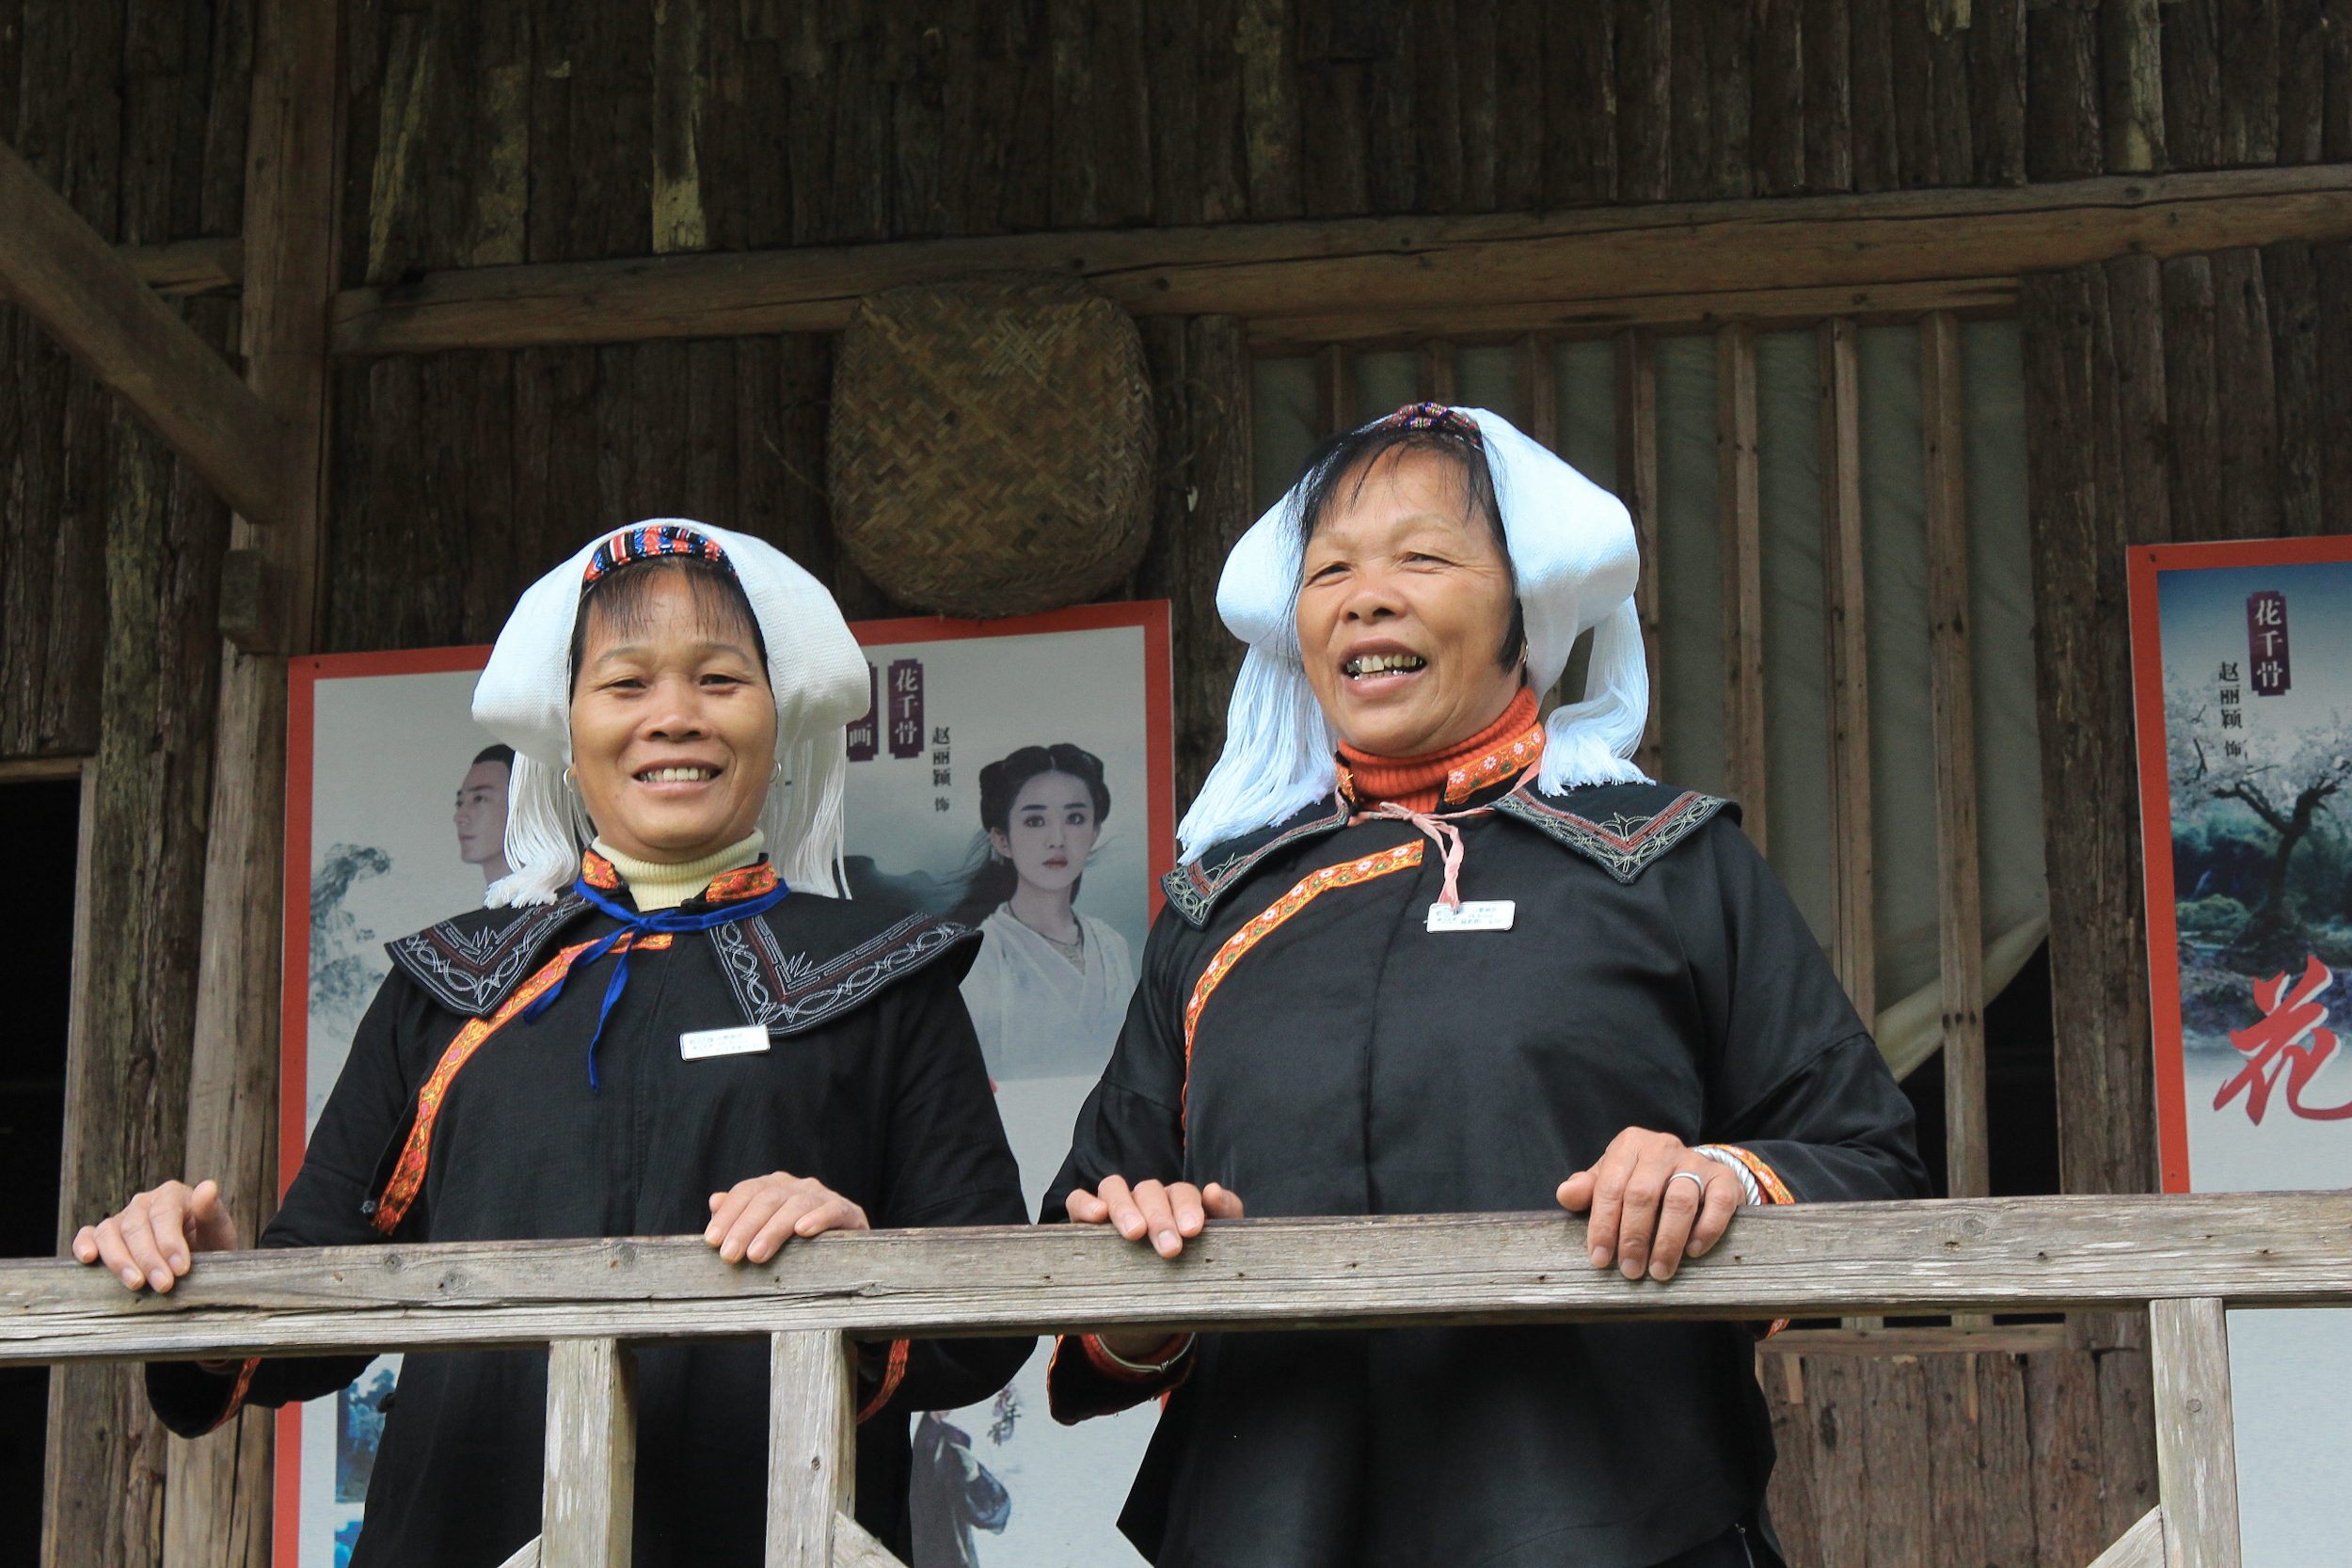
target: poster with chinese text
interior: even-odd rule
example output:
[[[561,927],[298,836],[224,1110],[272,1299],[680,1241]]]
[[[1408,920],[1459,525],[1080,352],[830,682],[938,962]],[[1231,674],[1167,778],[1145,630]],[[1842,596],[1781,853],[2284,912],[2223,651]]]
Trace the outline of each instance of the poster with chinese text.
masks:
[[[2169,1193],[2352,1187],[2352,1062],[2339,1035],[2346,1016],[2340,978],[2352,974],[2352,537],[2136,547],[2131,554],[2133,648],[2162,1183]],[[2329,1559],[2352,1531],[2352,1494],[2342,1486],[2331,1449],[2352,1372],[2352,1310],[2248,1310],[2229,1314],[2245,1560],[2249,1568],[2285,1568]]]
[[[1100,1074],[1126,1005],[1175,844],[1167,605],[1097,605],[1013,621],[901,620],[853,626],[867,656],[873,709],[850,730],[847,865],[852,896],[970,922],[984,937],[964,987],[1032,1213],[1062,1161],[1078,1106]],[[480,904],[485,884],[502,874],[506,760],[470,717],[471,689],[490,650],[480,646],[295,659],[289,704],[286,973],[282,1021],[281,1181],[289,1183],[368,1005],[390,970],[383,943]],[[978,1407],[914,1418],[915,1568],[1034,1568],[1139,1562],[1114,1523],[1156,1418],[1155,1405],[1066,1429],[1046,1414],[1041,1352],[1004,1393]],[[340,1394],[280,1412],[275,1560],[280,1568],[343,1568],[364,1525],[366,1491],[403,1363],[388,1354]]]

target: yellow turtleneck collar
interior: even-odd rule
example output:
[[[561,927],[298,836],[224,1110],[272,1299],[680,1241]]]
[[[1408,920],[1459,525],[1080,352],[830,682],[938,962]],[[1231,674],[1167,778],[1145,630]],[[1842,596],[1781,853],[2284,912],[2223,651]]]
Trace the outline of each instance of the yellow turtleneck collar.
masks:
[[[755,863],[765,849],[764,832],[755,828],[748,837],[726,848],[683,864],[644,862],[615,850],[599,837],[592,845],[596,852],[612,864],[628,888],[641,913],[675,908],[702,893],[714,877]]]

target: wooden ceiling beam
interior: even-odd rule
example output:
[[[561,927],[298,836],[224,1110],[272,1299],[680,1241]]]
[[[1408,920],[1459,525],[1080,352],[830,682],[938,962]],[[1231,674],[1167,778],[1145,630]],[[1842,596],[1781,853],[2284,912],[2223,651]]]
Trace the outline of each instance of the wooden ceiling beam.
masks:
[[[10,148],[0,144],[0,286],[100,380],[127,401],[235,510],[258,523],[275,523],[284,515],[286,428],[159,295],[117,248],[103,240]]]
[[[1622,326],[1638,316],[1637,302],[1778,291],[1881,291],[1892,285],[2009,278],[2137,251],[2167,256],[2300,239],[2352,237],[2352,166],[2325,166],[2082,181],[2013,188],[1932,190],[1443,218],[1406,217],[1024,235],[455,270],[336,296],[332,350],[345,356],[839,329],[866,293],[977,271],[1031,270],[1082,277],[1137,316],[1224,314],[1266,324],[1311,319],[1331,341],[1380,335],[1430,311],[1518,309],[1496,331],[1557,330],[1559,322],[1522,320],[1526,307],[1600,302],[1618,314],[1595,325]]]

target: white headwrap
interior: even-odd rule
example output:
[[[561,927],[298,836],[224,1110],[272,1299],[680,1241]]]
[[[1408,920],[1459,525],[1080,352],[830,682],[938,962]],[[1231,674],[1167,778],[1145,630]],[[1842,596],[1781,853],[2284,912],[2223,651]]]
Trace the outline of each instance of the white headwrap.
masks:
[[[1592,784],[1643,782],[1645,776],[1629,761],[1647,721],[1648,680],[1638,614],[1631,598],[1638,573],[1638,549],[1629,513],[1620,501],[1491,411],[1461,408],[1479,429],[1494,484],[1526,626],[1529,684],[1540,693],[1558,682],[1579,635],[1595,631],[1583,698],[1550,714],[1537,787],[1551,792]],[[1216,596],[1220,616],[1248,648],[1229,708],[1225,747],[1178,831],[1186,861],[1220,842],[1282,820],[1332,790],[1335,742],[1305,676],[1295,622],[1303,552],[1297,514],[1310,481],[1304,478],[1251,528],[1228,557]]]
[[[827,590],[787,557],[756,538],[684,519],[652,519],[597,538],[526,591],[502,629],[474,693],[472,717],[516,752],[510,782],[505,853],[512,874],[488,887],[485,901],[490,907],[550,902],[572,884],[580,870],[580,846],[595,832],[563,777],[571,761],[569,647],[588,566],[598,546],[641,529],[683,528],[717,543],[743,589],[764,640],[777,714],[776,752],[780,771],[769,790],[759,823],[779,875],[794,889],[833,895],[844,843],[843,794],[847,768],[847,727],[869,706],[869,674],[862,653]]]

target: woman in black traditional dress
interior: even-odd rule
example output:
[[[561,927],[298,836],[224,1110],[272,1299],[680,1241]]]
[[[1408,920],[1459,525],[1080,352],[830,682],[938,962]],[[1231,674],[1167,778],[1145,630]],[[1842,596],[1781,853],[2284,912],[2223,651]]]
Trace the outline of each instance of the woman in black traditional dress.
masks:
[[[1721,800],[1651,784],[1629,762],[1647,715],[1633,535],[1623,507],[1493,414],[1418,404],[1323,447],[1288,499],[1255,526],[1226,564],[1218,608],[1250,650],[1232,702],[1225,751],[1194,806],[1120,1046],[1082,1115],[1045,1217],[1107,1224],[1173,1258],[1210,1218],[1273,1215],[1588,1210],[1592,1265],[1661,1280],[1716,1243],[1742,1203],[1906,1197],[1925,1191],[1904,1101],[1804,922]],[[1778,1560],[1762,1508],[1773,1453],[1747,1332],[1730,1324],[1645,1323],[1065,1338],[1048,1378],[1055,1415],[1073,1421],[1172,1390],[1120,1526],[1158,1567],[1417,1568],[1442,1561],[1528,1568],[1747,1568]],[[1539,721],[1537,702],[1583,632],[1594,634],[1584,697]]]
[[[965,927],[835,898],[847,723],[866,705],[867,669],[835,606],[815,580],[762,542],[696,523],[645,523],[596,542],[525,594],[475,690],[475,717],[516,750],[505,853],[514,872],[489,890],[489,907],[402,940],[263,1247],[699,1232],[729,1262],[764,1263],[792,1238],[842,1228],[1019,1222],[1021,1189],[958,985],[977,943]],[[538,1533],[547,1360],[541,1350],[408,1355],[386,1424],[353,1564],[497,1565]],[[761,1560],[766,1492],[767,1356],[760,1345],[705,1341],[641,1349],[634,1560],[643,1567]],[[883,1542],[907,1551],[908,1413],[982,1400],[1008,1382],[1032,1342],[993,1339],[869,1345],[861,1358],[858,1516]],[[240,1244],[214,1182],[165,1184],[74,1239],[75,1257],[110,1267],[129,1288],[168,1291],[199,1253]],[[368,1364],[365,1356],[150,1366],[150,1400],[174,1432],[210,1431],[246,1403],[275,1404],[333,1393]]]

